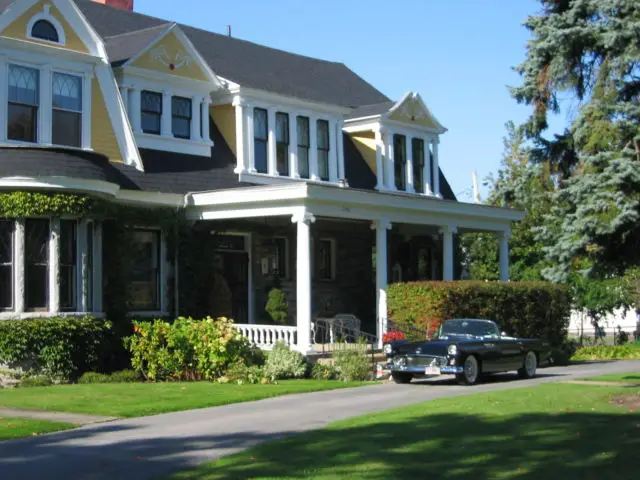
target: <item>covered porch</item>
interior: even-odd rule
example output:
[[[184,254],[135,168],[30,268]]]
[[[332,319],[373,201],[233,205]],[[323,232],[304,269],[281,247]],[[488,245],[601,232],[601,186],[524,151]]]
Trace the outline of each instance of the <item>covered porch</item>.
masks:
[[[453,280],[458,278],[455,268],[456,234],[471,231],[495,232],[500,240],[501,280],[508,280],[508,241],[511,223],[522,216],[516,211],[399,193],[376,192],[303,183],[299,184],[259,186],[211,192],[194,193],[187,195],[187,216],[201,229],[216,234],[211,247],[216,253],[217,268],[235,281],[234,305],[226,309],[244,335],[261,348],[269,348],[277,341],[284,341],[303,353],[314,351],[314,333],[318,320],[340,314],[351,314],[359,318],[361,330],[375,336],[379,344],[387,327],[386,287],[392,282],[436,279]],[[272,325],[264,321],[264,306],[268,290],[274,287],[281,289],[287,297],[292,325]]]

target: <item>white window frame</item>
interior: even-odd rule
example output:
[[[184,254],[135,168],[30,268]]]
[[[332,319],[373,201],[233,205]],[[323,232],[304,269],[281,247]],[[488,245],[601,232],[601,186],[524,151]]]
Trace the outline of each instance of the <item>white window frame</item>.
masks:
[[[102,247],[101,224],[92,220],[82,220],[69,217],[57,217],[49,219],[49,237],[47,241],[48,257],[47,273],[49,278],[47,296],[47,307],[43,310],[30,310],[26,308],[26,242],[25,219],[13,220],[14,225],[13,236],[13,309],[0,311],[0,319],[29,318],[61,316],[76,316],[82,314],[90,314],[94,316],[104,316],[101,311],[102,286],[101,282],[102,270]],[[72,311],[60,308],[60,280],[52,281],[59,271],[60,261],[59,226],[61,220],[76,220],[76,264],[75,307]],[[94,226],[93,251],[93,269],[91,272],[86,266],[86,222],[93,222]],[[86,307],[85,297],[87,293],[84,284],[89,274],[93,277],[93,307],[90,312]],[[31,217],[28,219],[44,219],[41,217]]]
[[[51,14],[50,10],[51,6],[49,4],[45,4],[42,12],[37,13],[31,18],[27,24],[25,34],[26,38],[39,42],[44,42],[52,45],[61,46],[66,46],[66,38],[65,31],[61,23]],[[41,20],[47,21],[56,29],[58,36],[58,42],[51,41],[35,37],[32,36],[32,29],[36,22]]]

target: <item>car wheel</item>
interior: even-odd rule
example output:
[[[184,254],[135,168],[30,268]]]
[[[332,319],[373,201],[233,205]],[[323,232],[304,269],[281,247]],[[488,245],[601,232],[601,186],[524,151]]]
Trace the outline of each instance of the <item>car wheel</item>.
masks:
[[[477,358],[473,355],[469,355],[465,360],[463,367],[463,373],[456,375],[458,382],[465,385],[472,385],[477,383],[482,373],[480,365]]]
[[[391,376],[393,381],[397,384],[406,384],[410,383],[413,377],[414,376],[410,373],[398,372],[392,372]]]
[[[518,371],[519,376],[524,379],[528,379],[534,377],[536,373],[537,365],[537,358],[535,352],[529,351],[525,356],[523,367],[520,369]]]

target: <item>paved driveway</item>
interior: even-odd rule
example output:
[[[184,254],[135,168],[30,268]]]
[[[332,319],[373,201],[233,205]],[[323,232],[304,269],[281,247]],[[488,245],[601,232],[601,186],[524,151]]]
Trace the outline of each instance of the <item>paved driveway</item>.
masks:
[[[525,382],[512,375],[499,375],[489,383],[466,388],[449,381],[431,381],[400,385],[387,384],[350,389],[286,396],[254,402],[116,421],[28,439],[0,443],[0,478],[4,480],[110,479],[125,480],[157,478],[246,448],[260,442],[324,426],[332,421],[438,398],[466,395],[481,392],[525,387],[543,383],[562,381],[578,377],[630,371],[640,371],[640,361],[590,363],[571,367],[557,367],[539,370],[539,377]]]

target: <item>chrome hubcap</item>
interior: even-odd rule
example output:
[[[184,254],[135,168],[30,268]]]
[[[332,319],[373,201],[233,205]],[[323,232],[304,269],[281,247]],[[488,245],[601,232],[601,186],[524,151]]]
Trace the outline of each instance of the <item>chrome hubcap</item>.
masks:
[[[525,367],[527,372],[531,376],[535,374],[536,368],[536,359],[535,355],[531,352],[529,352],[526,357],[525,363]]]
[[[477,376],[478,367],[476,361],[474,357],[470,357],[465,361],[465,365],[464,367],[465,371],[465,375],[468,381],[474,382]]]

